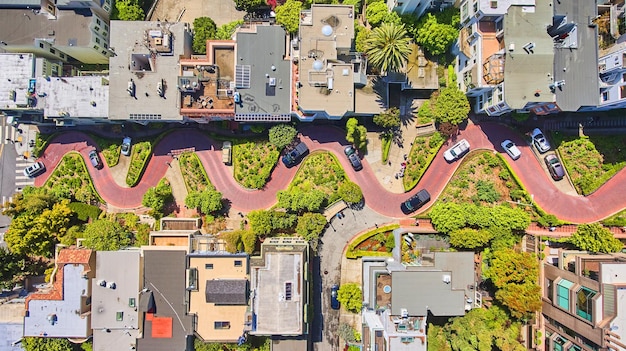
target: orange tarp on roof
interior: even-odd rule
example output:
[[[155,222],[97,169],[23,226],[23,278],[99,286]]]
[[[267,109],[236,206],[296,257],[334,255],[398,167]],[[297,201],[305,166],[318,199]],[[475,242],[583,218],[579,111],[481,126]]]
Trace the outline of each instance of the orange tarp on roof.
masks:
[[[172,338],[172,317],[153,317],[152,322],[152,338]]]

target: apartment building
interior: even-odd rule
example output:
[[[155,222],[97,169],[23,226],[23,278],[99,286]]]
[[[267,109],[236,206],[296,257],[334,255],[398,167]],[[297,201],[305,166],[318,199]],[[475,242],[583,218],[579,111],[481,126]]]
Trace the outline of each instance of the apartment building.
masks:
[[[390,11],[395,11],[402,15],[407,14],[411,14],[419,18],[427,11],[440,11],[447,7],[453,6],[457,0],[386,0],[386,3]]]
[[[626,255],[621,253],[613,254],[594,254],[578,251],[568,251],[559,249],[557,258],[551,263],[544,263],[543,268],[544,275],[542,316],[545,330],[545,350],[568,351],[626,350],[626,337],[624,333],[626,327]]]

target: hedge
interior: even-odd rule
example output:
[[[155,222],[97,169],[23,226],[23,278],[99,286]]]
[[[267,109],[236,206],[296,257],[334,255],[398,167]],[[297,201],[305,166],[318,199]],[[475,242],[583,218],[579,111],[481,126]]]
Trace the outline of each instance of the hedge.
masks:
[[[355,248],[364,241],[373,236],[377,234],[382,233],[396,229],[401,226],[398,224],[392,224],[383,226],[371,231],[366,232],[355,239],[351,242],[346,253],[346,258],[353,259],[364,256],[364,255],[371,256],[391,256],[391,253],[383,252],[365,251],[359,250],[355,251]]]
[[[78,215],[76,217],[82,221],[86,221],[89,219],[93,220],[98,219],[101,212],[101,209],[96,206],[91,205],[79,202],[72,202],[67,206]]]

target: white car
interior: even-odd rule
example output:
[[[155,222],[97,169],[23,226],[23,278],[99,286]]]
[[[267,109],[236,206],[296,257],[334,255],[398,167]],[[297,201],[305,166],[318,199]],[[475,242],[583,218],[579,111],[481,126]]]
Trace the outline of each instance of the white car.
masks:
[[[513,160],[518,160],[521,156],[521,152],[517,146],[512,141],[507,139],[501,143],[501,145],[506,152]]]
[[[468,141],[464,139],[462,139],[447,150],[445,151],[443,155],[446,161],[451,162],[459,158],[470,150],[470,145]]]
[[[540,153],[544,153],[550,150],[551,148],[550,144],[542,132],[539,128],[535,128],[532,132],[531,134],[532,142]]]
[[[44,172],[45,172],[45,167],[43,163],[42,162],[38,162],[24,169],[23,174],[27,177],[34,177]]]
[[[129,137],[125,137],[123,140],[121,147],[121,151],[122,155],[129,156],[131,152],[131,138]]]

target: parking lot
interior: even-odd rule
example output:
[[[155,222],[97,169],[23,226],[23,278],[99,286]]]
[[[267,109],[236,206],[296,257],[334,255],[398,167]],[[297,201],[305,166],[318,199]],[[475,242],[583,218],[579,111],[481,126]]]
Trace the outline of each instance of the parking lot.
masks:
[[[158,20],[163,21],[175,22],[178,21],[192,24],[195,18],[200,17],[209,17],[219,26],[236,20],[243,19],[245,12],[236,10],[233,0],[156,0],[157,2],[155,9],[148,20],[154,21]]]

